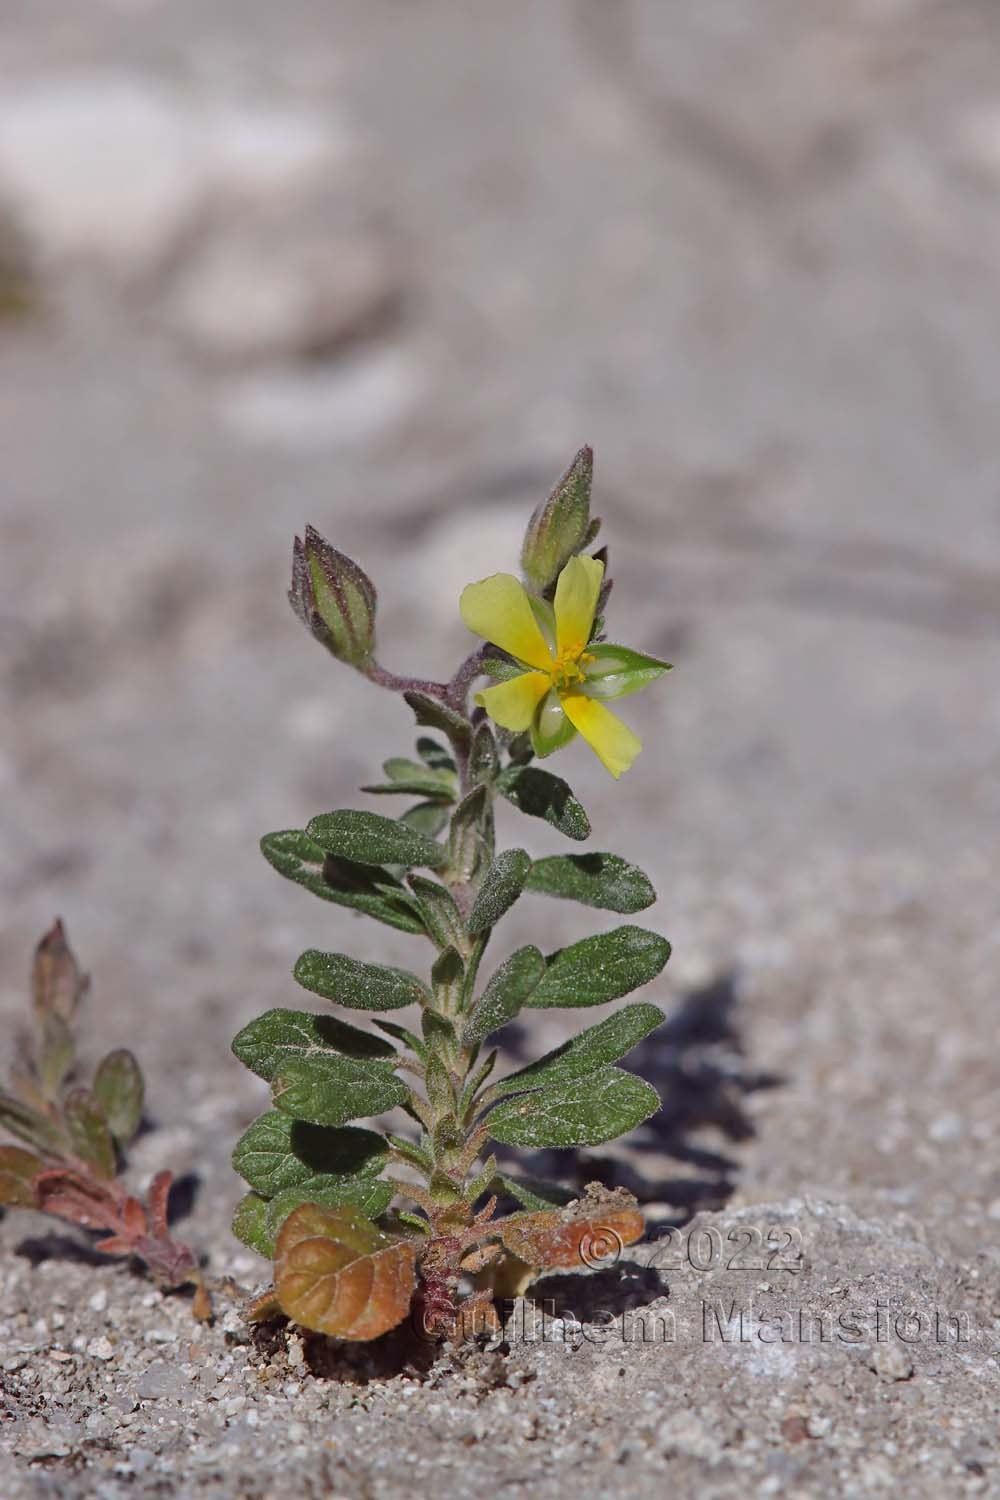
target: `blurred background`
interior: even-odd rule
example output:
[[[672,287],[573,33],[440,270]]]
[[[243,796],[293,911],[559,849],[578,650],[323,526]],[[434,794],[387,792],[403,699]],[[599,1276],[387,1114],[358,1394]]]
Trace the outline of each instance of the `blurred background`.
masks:
[[[637,1062],[669,1092],[665,1119],[618,1158],[658,1213],[835,1188],[877,1211],[906,1207],[970,1246],[1000,1199],[995,1032],[1000,731],[1000,17],[992,0],[699,0],[593,0],[472,6],[452,0],[218,1],[7,0],[0,13],[0,1019],[18,1015],[31,946],[58,911],[96,982],[91,1011],[104,1044],[134,1044],[146,1063],[156,1132],[139,1143],[139,1167],[187,1166],[211,1182],[190,1237],[232,1264],[230,1144],[267,1095],[227,1051],[236,1028],[268,1006],[299,1001],[288,971],[305,945],[416,964],[413,940],[324,908],[278,878],[256,853],[259,834],[363,798],[356,787],[413,740],[406,708],[324,657],[285,604],[292,536],[308,520],[365,566],[380,587],[380,656],[389,667],[445,676],[469,644],[456,610],[463,583],[514,563],[526,518],[582,442],[596,448],[596,499],[616,578],[611,634],[676,662],[668,681],[624,708],[648,748],[618,786],[578,742],[560,758],[605,846],[642,863],[662,893],[646,920],[673,939],[674,959],[649,994],[676,1018]],[[534,904],[511,926],[556,945],[584,931],[578,911]],[[551,852],[555,838],[508,815],[505,836]]]

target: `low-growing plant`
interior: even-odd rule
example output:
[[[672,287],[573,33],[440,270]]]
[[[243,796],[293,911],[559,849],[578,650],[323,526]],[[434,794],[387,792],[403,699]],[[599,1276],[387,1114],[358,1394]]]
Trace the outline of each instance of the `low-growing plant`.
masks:
[[[195,1286],[195,1315],[208,1318],[212,1307],[192,1251],[169,1234],[166,1210],[173,1174],[161,1170],[152,1180],[143,1203],[119,1181],[125,1150],[140,1127],[145,1093],[143,1076],[134,1054],[122,1048],[108,1053],[98,1064],[88,1087],[80,1083],[73,1023],[90,986],[69,945],[62,922],[58,919],[36,947],[31,977],[34,1035],[21,1038],[8,1089],[0,1089],[0,1129],[22,1141],[25,1145],[0,1145],[0,1207],[38,1209],[79,1227],[102,1233],[93,1248],[104,1254],[139,1258],[161,1287]]]
[[[233,1043],[237,1058],[271,1085],[273,1107],[251,1124],[235,1148],[234,1164],[251,1189],[237,1208],[233,1229],[246,1244],[274,1260],[274,1288],[255,1304],[254,1317],[279,1309],[302,1327],[347,1340],[372,1340],[414,1314],[429,1337],[457,1337],[496,1324],[494,1296],[525,1287],[540,1270],[586,1264],[596,1246],[632,1244],[644,1229],[634,1198],[594,1187],[583,1196],[501,1171],[488,1143],[524,1148],[594,1146],[632,1130],[660,1107],[653,1087],[615,1064],[665,1018],[651,1003],[629,1004],[523,1068],[495,1081],[498,1052],[488,1041],[522,1011],[597,1006],[624,996],[659,975],[671,951],[663,937],[634,924],[595,933],[547,955],[533,943],[516,949],[481,983],[483,961],[494,929],[523,893],[569,899],[595,910],[630,915],[650,906],[656,894],[643,872],[613,853],[557,854],[533,860],[523,848],[497,849],[494,808],[501,801],[577,842],[590,836],[589,818],[566,782],[535,763],[582,735],[615,778],[630,767],[642,744],[605,704],[659,679],[668,664],[604,639],[604,613],[611,586],[605,550],[587,555],[601,522],[590,516],[592,454],[585,447],[529,521],[521,558],[524,581],[503,572],[467,586],[461,597],[461,618],[483,642],[446,683],[396,676],[375,657],[376,590],[364,571],[310,528],[295,542],[290,600],[297,615],[332,655],[405,699],[423,733],[415,755],[386,760],[383,781],[362,788],[371,795],[417,798],[398,820],[369,811],[337,810],[262,839],[263,854],[275,869],[316,895],[432,944],[430,976],[312,948],[294,966],[303,988],[348,1010],[372,1012],[379,1035],[332,1016],[275,1008],[243,1028]],[[411,1121],[408,1133],[349,1124],[395,1109]],[[418,1006],[419,1026],[412,1031],[384,1014]],[[520,1203],[523,1211],[496,1217],[500,1195]]]

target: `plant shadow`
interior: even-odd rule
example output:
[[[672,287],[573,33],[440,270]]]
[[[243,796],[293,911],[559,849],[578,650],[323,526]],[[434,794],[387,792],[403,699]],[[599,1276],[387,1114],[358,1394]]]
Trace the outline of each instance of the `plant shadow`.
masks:
[[[784,1077],[751,1067],[743,1039],[740,988],[736,971],[729,970],[684,997],[674,1014],[639,1044],[628,1057],[627,1068],[651,1083],[662,1097],[662,1109],[628,1138],[632,1161],[577,1148],[541,1150],[526,1154],[503,1151],[502,1166],[582,1191],[591,1180],[629,1190],[641,1204],[666,1210],[654,1216],[661,1225],[684,1225],[699,1211],[722,1209],[735,1189],[739,1160],[729,1148],[752,1139],[757,1132],[745,1101],[750,1094],[783,1085]],[[522,1061],[527,1031],[517,1023],[505,1029],[502,1042]],[[705,1145],[698,1135],[710,1131],[724,1146]],[[670,1160],[689,1170],[673,1175],[667,1167]],[[646,1157],[650,1165],[636,1161],[637,1156]]]

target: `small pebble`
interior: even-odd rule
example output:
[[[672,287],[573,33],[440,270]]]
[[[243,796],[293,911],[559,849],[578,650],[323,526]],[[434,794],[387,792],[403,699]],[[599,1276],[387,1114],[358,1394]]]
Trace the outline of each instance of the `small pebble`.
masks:
[[[105,1335],[91,1340],[86,1349],[86,1353],[93,1358],[104,1361],[112,1359],[114,1355],[114,1347]]]

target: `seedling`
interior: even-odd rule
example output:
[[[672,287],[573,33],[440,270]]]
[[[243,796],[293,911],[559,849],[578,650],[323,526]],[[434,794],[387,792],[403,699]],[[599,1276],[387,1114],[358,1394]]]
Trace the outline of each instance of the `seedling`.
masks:
[[[256,1317],[279,1310],[307,1329],[349,1340],[372,1340],[412,1316],[429,1338],[457,1338],[497,1323],[493,1297],[525,1287],[542,1270],[588,1264],[598,1247],[623,1246],[640,1238],[644,1223],[631,1196],[594,1189],[575,1202],[569,1192],[500,1171],[488,1143],[524,1148],[593,1146],[630,1131],[658,1110],[660,1100],[650,1084],[613,1065],[665,1018],[653,1004],[630,1003],[529,1065],[495,1082],[490,1038],[523,1011],[602,1005],[657,977],[671,952],[664,938],[633,924],[595,933],[548,955],[532,944],[518,948],[482,982],[483,959],[496,925],[524,894],[574,900],[591,909],[629,915],[649,907],[656,894],[642,871],[612,853],[558,854],[535,860],[522,848],[497,849],[494,811],[500,801],[580,842],[591,834],[585,811],[566,782],[535,763],[582,735],[616,779],[631,765],[642,744],[605,704],[648,685],[668,670],[665,662],[604,640],[603,614],[611,587],[605,551],[586,556],[601,523],[590,516],[592,454],[585,447],[529,522],[521,557],[524,580],[500,573],[466,587],[460,603],[464,623],[484,641],[445,683],[396,676],[375,657],[376,590],[365,573],[311,528],[294,544],[291,602],[297,615],[333,656],[404,698],[422,730],[415,755],[384,762],[385,780],[361,789],[375,796],[418,799],[397,819],[359,810],[336,810],[262,839],[263,854],[276,870],[316,895],[432,944],[430,976],[311,948],[293,968],[300,986],[346,1010],[373,1012],[376,1032],[312,1012],[275,1008],[248,1025],[233,1042],[237,1057],[271,1085],[273,1107],[253,1122],[236,1147],[233,1163],[252,1189],[237,1207],[233,1229],[245,1243],[274,1261],[274,1287],[251,1310]],[[377,1131],[348,1123],[396,1109],[410,1129]],[[417,1006],[419,1026],[411,1031],[384,1013]],[[496,1217],[500,1194],[525,1211]]]
[[[102,1232],[93,1248],[106,1255],[135,1257],[144,1262],[156,1282],[166,1289],[191,1283],[195,1288],[194,1314],[205,1319],[212,1313],[207,1293],[192,1252],[169,1234],[166,1210],[173,1174],[162,1170],[153,1179],[143,1203],[118,1180],[125,1150],[139,1129],[144,1101],[144,1081],[138,1062],[129,1050],[110,1051],[98,1064],[89,1087],[80,1084],[73,1025],[89,986],[67,941],[62,923],[58,919],[36,949],[30,981],[35,1037],[22,1043],[8,1090],[0,1090],[0,1128],[25,1144],[0,1146],[0,1207],[37,1209],[82,1228]]]

